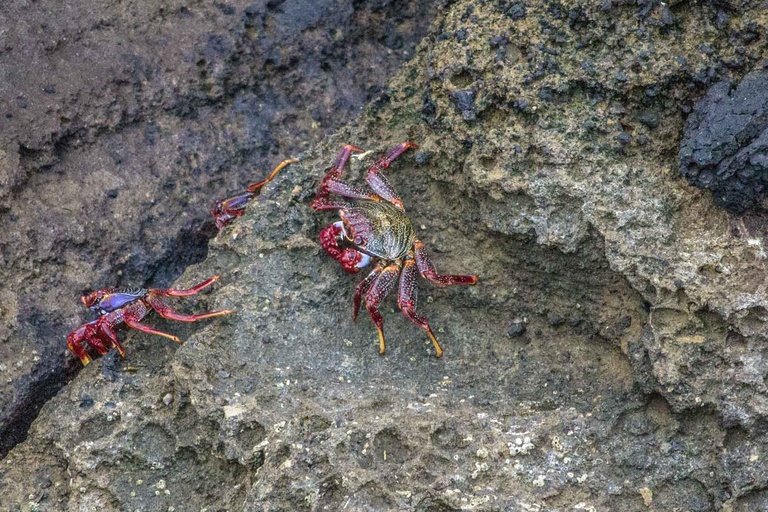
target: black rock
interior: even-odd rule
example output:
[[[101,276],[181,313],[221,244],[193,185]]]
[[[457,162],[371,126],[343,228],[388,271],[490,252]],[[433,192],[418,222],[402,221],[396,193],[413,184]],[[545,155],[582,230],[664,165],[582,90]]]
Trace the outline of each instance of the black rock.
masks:
[[[518,337],[522,335],[526,332],[526,328],[523,322],[512,322],[508,329],[508,337]]]
[[[476,118],[475,105],[475,101],[476,95],[473,87],[469,87],[471,88],[451,92],[451,99],[455,107],[461,114],[463,119],[466,121],[474,120]]]
[[[639,119],[642,124],[652,129],[658,128],[660,122],[659,116],[654,113],[648,112],[641,115]]]
[[[747,210],[756,207],[764,196],[768,178],[768,89],[768,71],[754,71],[746,76],[736,88],[730,81],[723,81],[712,86],[706,96],[695,105],[687,121],[679,155],[679,171],[692,185],[711,190],[715,203],[739,215]]]

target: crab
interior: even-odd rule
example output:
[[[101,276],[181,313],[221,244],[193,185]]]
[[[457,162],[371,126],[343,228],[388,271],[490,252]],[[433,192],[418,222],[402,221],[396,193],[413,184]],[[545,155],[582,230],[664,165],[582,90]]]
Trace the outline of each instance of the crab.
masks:
[[[246,189],[245,193],[231,197],[227,199],[216,201],[210,213],[214,216],[216,228],[221,229],[229,223],[233,219],[242,215],[248,202],[255,197],[257,191],[272,180],[279,171],[290,164],[299,162],[295,159],[288,159],[280,163],[265,180],[258,183],[250,184]]]
[[[156,330],[140,322],[152,309],[166,319],[188,322],[233,313],[230,309],[191,315],[179,314],[172,310],[162,298],[194,295],[218,280],[221,276],[215,276],[186,290],[166,289],[120,289],[110,288],[98,290],[81,297],[81,302],[86,306],[100,315],[96,320],[86,323],[68,334],[67,343],[68,349],[86,365],[93,361],[87,349],[92,349],[100,355],[106,354],[110,348],[115,347],[124,358],[125,352],[115,333],[115,327],[122,326],[165,337],[180,343],[182,342],[178,337]]]
[[[356,320],[364,295],[366,309],[378,330],[380,354],[385,354],[386,346],[383,330],[383,318],[377,309],[399,281],[398,306],[407,318],[427,333],[434,347],[436,357],[441,357],[443,352],[426,318],[416,312],[417,295],[416,278],[418,274],[438,286],[475,285],[479,279],[474,275],[441,275],[437,273],[422,242],[417,239],[411,222],[405,214],[403,203],[382,172],[406,150],[419,147],[408,141],[394,147],[368,169],[366,181],[370,188],[363,188],[343,182],[340,178],[351,153],[364,151],[359,148],[349,145],[344,146],[337,160],[322,180],[311,206],[315,211],[337,210],[341,219],[321,231],[320,236],[321,245],[327,254],[340,263],[345,272],[356,273],[376,260],[374,269],[355,287],[352,319]],[[343,200],[331,199],[330,194],[341,196]]]

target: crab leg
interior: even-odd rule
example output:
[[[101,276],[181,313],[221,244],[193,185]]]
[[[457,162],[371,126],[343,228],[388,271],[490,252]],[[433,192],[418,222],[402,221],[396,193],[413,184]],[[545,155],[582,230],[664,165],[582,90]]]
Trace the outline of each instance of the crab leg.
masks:
[[[328,181],[337,179],[341,177],[344,168],[352,152],[362,152],[363,150],[354,146],[349,145],[345,145],[333,166],[326,174],[321,183],[316,193],[315,200],[311,203],[311,207],[315,210],[324,209],[319,207],[327,202],[328,197],[331,192],[328,187]]]
[[[427,319],[416,312],[417,292],[415,285],[416,278],[418,274],[416,264],[413,259],[413,254],[409,253],[404,265],[403,271],[400,275],[398,297],[398,306],[406,317],[419,327],[427,332],[435,348],[437,358],[441,357],[443,352],[432,331],[428,323]]]
[[[123,322],[130,327],[146,333],[159,335],[175,341],[179,343],[182,343],[181,339],[177,337],[154,329],[140,322],[148,312],[148,308],[143,301],[139,301],[121,310],[115,311],[121,313]]]
[[[281,162],[272,172],[266,179],[258,183],[248,185],[246,191],[249,193],[253,193],[257,190],[271,181],[275,177],[277,173],[285,167],[293,163],[298,163],[298,159],[289,159]]]
[[[279,171],[288,165],[299,162],[295,159],[289,159],[282,162],[278,165],[266,179],[258,183],[250,184],[247,188],[245,193],[225,199],[216,201],[213,209],[210,213],[214,216],[216,228],[221,229],[233,219],[242,215],[244,212],[248,202],[255,196],[255,192],[274,178]]]
[[[164,318],[171,320],[187,322],[192,322],[203,319],[218,316],[235,313],[231,310],[223,310],[190,315],[182,314],[173,311],[161,298],[150,294],[146,299],[149,304],[158,314]]]
[[[205,281],[193,286],[192,288],[184,290],[168,289],[149,289],[150,293],[157,295],[178,297],[179,296],[189,296],[194,295],[212,284],[221,277],[217,275],[210,278]]]
[[[419,148],[416,144],[409,142],[405,142],[393,147],[387,155],[376,162],[369,168],[366,180],[373,190],[382,198],[392,203],[400,209],[404,210],[402,201],[398,196],[382,171],[388,168],[391,163],[410,148]]]
[[[376,267],[368,275],[368,276],[357,285],[354,292],[354,296],[353,321],[356,321],[363,295],[366,293],[373,283],[379,276],[383,270],[383,266],[381,263],[377,263]]]
[[[433,266],[422,242],[416,240],[414,244],[415,254],[415,260],[419,271],[422,277],[440,286],[465,285],[475,285],[479,279],[475,276],[463,275],[439,275]]]
[[[329,192],[332,193],[338,194],[345,197],[360,199],[366,199],[380,202],[381,198],[373,192],[367,191],[364,188],[349,184],[334,178],[326,181],[326,186]]]
[[[183,343],[181,339],[175,336],[153,329],[146,325],[134,320],[126,319],[125,322],[128,326],[143,332],[151,334],[155,334],[170,339],[179,343]]]
[[[378,329],[380,344],[380,354],[384,354],[386,350],[385,340],[383,330],[383,319],[381,315],[378,311],[378,308],[381,303],[396,285],[398,275],[400,271],[400,265],[398,261],[385,267],[366,293],[366,307],[372,320]]]

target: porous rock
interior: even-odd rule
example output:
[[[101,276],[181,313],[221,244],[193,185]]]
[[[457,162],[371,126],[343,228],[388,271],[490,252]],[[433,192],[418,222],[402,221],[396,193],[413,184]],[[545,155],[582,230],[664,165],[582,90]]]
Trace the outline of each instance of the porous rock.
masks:
[[[188,265],[206,257],[208,239],[215,233],[209,212],[213,201],[241,192],[248,183],[262,179],[281,159],[296,156],[358,112],[362,105],[380,92],[398,65],[409,57],[436,8],[429,2],[407,5],[394,1],[357,2],[320,0],[311,2],[144,0],[129,3],[92,0],[30,2],[26,0],[0,1],[0,286],[0,359],[7,367],[0,374],[0,456],[21,439],[42,404],[79,370],[66,353],[66,334],[92,317],[78,300],[80,293],[107,286],[169,286]]]
[[[104,358],[91,365],[44,407],[28,438],[4,459],[0,473],[3,508],[142,510],[299,510],[538,511],[757,510],[767,502],[760,483],[768,480],[768,439],[765,432],[768,317],[763,276],[768,271],[759,223],[749,216],[737,227],[709,194],[687,185],[677,172],[677,154],[685,122],[685,108],[706,94],[698,70],[738,82],[741,71],[714,65],[735,55],[732,41],[744,27],[764,33],[766,20],[759,8],[733,12],[725,28],[712,8],[684,1],[673,6],[675,23],[664,25],[659,4],[525,2],[525,17],[511,17],[502,9],[482,9],[484,2],[461,0],[445,5],[414,58],[393,77],[386,97],[370,104],[362,118],[315,145],[212,243],[206,260],[186,271],[179,287],[219,272],[225,277],[194,308],[232,308],[238,314],[201,323],[181,347],[142,334],[128,336],[129,360]],[[409,152],[386,171],[440,272],[477,273],[479,285],[468,288],[436,288],[421,280],[419,310],[428,318],[446,353],[437,361],[425,334],[400,314],[393,300],[382,308],[389,351],[379,357],[376,330],[363,311],[356,324],[350,319],[354,284],[363,276],[349,276],[323,254],[316,237],[335,215],[311,213],[308,204],[322,176],[345,142],[373,151],[353,159],[347,178],[358,181],[375,157],[402,140],[415,140],[426,159]],[[452,91],[475,89],[475,119],[468,123],[454,104]],[[739,51],[746,71],[765,57],[761,40],[754,40]],[[488,40],[507,33],[506,55],[520,54],[520,60],[500,60]],[[526,319],[525,337],[507,337],[509,319]],[[638,121],[646,111],[659,115],[655,129]],[[541,99],[540,89],[557,91],[556,102]],[[623,146],[617,139],[624,132],[633,135]],[[713,49],[710,55],[699,50],[703,40]],[[567,319],[555,327],[549,317]]]
[[[685,133],[680,147],[680,172],[692,185],[711,190],[715,203],[737,214],[759,206],[768,191],[768,70],[758,70],[746,75],[738,84],[725,80],[711,87],[705,97],[696,104],[686,123]]]

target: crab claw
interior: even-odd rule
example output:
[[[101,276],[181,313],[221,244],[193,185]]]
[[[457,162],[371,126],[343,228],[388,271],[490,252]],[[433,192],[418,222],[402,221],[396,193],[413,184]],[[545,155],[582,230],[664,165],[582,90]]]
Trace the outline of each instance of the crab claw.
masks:
[[[342,222],[337,222],[321,231],[320,236],[321,245],[328,255],[340,263],[344,271],[350,273],[356,273],[369,264],[371,260],[370,256],[351,248],[340,249],[338,241],[342,232]]]
[[[79,358],[84,366],[90,363],[93,360],[87,351],[87,347],[92,339],[96,339],[97,335],[97,325],[98,320],[83,325],[71,332],[67,338],[67,347],[75,356]]]

